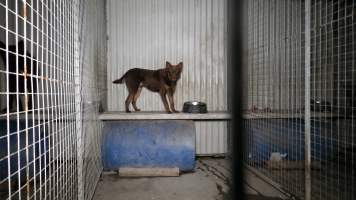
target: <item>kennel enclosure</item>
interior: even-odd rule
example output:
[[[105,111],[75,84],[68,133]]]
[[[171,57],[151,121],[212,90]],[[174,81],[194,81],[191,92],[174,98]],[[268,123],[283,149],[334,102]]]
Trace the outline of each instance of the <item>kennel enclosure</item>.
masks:
[[[301,1],[289,0],[285,1],[273,0],[267,1],[259,0],[245,1],[246,12],[244,68],[244,95],[245,159],[247,166],[274,182],[297,198],[314,199],[355,199],[356,195],[355,188],[355,102],[356,78],[355,55],[355,19],[356,6],[354,1],[309,0]]]
[[[129,1],[73,0],[69,1],[49,0],[0,0],[0,40],[5,44],[0,47],[1,56],[0,67],[0,149],[0,199],[91,199],[103,168],[101,155],[102,131],[101,111],[122,111],[126,94],[125,88],[111,83],[128,69],[134,67],[155,69],[163,67],[166,60],[175,63],[183,61],[184,65],[182,78],[179,82],[175,97],[177,108],[181,109],[185,100],[206,101],[209,110],[225,113],[229,110],[228,103],[229,68],[227,62],[227,1],[213,0],[137,0]],[[297,199],[355,199],[355,76],[355,19],[356,5],[353,0],[245,0],[243,85],[245,142],[244,161],[247,168],[275,185]],[[228,123],[224,115],[221,119],[196,121],[196,154],[201,155],[214,155],[228,153]],[[144,111],[164,110],[158,96],[144,91],[138,103]]]
[[[227,112],[226,69],[226,1],[117,1],[81,0],[65,1],[47,0],[0,0],[0,39],[5,45],[0,47],[2,58],[0,62],[0,81],[1,129],[0,142],[1,146],[0,163],[1,169],[0,186],[0,199],[91,199],[102,169],[100,149],[102,140],[102,123],[99,119],[99,112],[120,110],[120,98],[125,96],[126,89],[112,86],[111,80],[130,67],[159,68],[167,61],[175,62],[184,61],[184,73],[179,83],[176,96],[177,108],[181,109],[184,100],[206,100],[211,111]],[[225,154],[227,150],[227,123],[225,119],[209,121],[201,120],[195,123],[198,131],[197,153],[206,155]],[[144,92],[138,104],[147,111],[160,110],[160,103],[154,95]],[[22,40],[24,45],[19,45]]]

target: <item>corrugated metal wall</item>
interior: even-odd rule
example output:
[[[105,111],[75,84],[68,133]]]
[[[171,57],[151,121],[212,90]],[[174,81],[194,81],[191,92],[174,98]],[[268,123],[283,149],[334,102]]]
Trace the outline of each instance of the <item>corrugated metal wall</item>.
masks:
[[[226,28],[226,0],[220,0],[134,0],[130,1],[120,0],[109,0],[107,5],[108,21],[108,110],[123,111],[125,99],[127,95],[126,88],[122,85],[113,85],[112,81],[122,76],[128,69],[136,67],[151,69],[163,68],[166,60],[174,64],[183,61],[184,65],[182,78],[179,82],[175,96],[176,107],[180,110],[184,101],[195,100],[207,102],[209,111],[227,111],[227,89]],[[214,154],[226,152],[226,144],[227,124],[223,122],[198,122],[197,127],[197,154]],[[151,111],[164,110],[159,95],[144,90],[138,100],[138,106],[145,111]]]
[[[251,7],[259,11],[251,14],[249,24],[249,29],[246,33],[250,39],[249,42],[248,59],[248,67],[245,71],[246,80],[245,89],[247,98],[245,101],[244,110],[249,109],[254,106],[260,109],[266,109],[284,111],[288,111],[291,107],[301,110],[304,108],[304,96],[302,95],[304,91],[304,85],[301,65],[303,61],[302,56],[303,44],[300,36],[303,30],[302,23],[302,19],[300,15],[300,11],[303,7],[301,1],[280,2],[260,1]],[[297,77],[301,80],[296,81]]]

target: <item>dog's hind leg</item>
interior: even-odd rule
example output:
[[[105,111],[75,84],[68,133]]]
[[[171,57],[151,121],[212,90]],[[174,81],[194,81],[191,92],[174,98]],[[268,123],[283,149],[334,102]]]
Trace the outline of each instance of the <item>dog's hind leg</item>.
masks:
[[[133,93],[129,93],[129,94],[126,99],[125,104],[125,108],[126,112],[129,112],[127,113],[131,112],[129,108],[130,103],[133,101],[134,95]]]
[[[139,111],[141,110],[137,107],[136,103],[138,98],[139,97],[142,90],[142,86],[140,86],[137,90],[134,96],[132,103],[133,107],[135,110],[135,111]]]
[[[140,83],[134,80],[128,78],[125,83],[129,93],[128,97],[126,98],[125,105],[126,112],[130,112],[129,107],[129,106],[134,100],[134,98],[139,88],[140,84]]]

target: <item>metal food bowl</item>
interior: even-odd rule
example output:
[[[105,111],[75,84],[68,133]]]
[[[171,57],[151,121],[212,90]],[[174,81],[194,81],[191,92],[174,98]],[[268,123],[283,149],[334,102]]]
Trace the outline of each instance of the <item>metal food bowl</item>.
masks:
[[[207,107],[206,103],[202,102],[194,101],[188,101],[190,102],[185,102],[183,106],[183,112],[186,113],[207,113]]]

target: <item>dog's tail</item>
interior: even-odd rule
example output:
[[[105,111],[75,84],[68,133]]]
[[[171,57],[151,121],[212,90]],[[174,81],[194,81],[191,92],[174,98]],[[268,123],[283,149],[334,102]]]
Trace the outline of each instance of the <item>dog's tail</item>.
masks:
[[[127,74],[127,72],[119,79],[117,79],[112,82],[115,84],[122,84]]]

